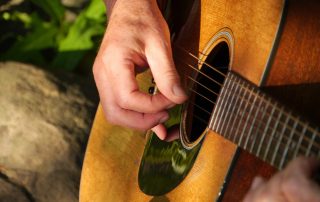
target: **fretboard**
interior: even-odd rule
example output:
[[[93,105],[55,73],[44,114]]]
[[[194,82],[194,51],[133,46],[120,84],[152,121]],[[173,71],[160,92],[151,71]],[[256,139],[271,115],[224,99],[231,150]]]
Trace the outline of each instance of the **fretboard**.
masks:
[[[221,90],[220,95],[212,116],[209,127],[214,131],[246,150],[281,170],[286,165],[288,161],[300,155],[307,156],[313,156],[320,157],[320,135],[318,127],[314,127],[308,122],[301,118],[248,82],[233,73],[229,73]]]

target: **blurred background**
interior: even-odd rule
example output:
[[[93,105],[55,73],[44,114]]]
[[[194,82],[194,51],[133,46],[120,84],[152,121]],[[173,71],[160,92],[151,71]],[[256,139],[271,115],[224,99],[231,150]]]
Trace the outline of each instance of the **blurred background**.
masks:
[[[82,163],[87,142],[98,101],[97,91],[92,77],[91,68],[106,26],[106,11],[102,0],[0,0],[0,201],[61,201],[78,201],[79,186]]]

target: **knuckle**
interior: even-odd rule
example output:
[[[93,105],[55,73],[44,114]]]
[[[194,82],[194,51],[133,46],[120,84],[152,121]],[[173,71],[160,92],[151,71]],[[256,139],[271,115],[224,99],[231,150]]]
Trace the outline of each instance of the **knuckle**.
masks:
[[[108,47],[105,47],[102,51],[101,55],[100,55],[102,63],[105,65],[109,64],[110,61],[112,61],[112,57],[111,56],[112,52],[110,50],[110,46],[106,46]]]
[[[126,109],[130,109],[130,100],[127,98],[131,97],[127,94],[119,94],[119,96],[117,100],[117,103],[121,108]]]
[[[97,62],[95,62],[92,69],[92,72],[95,78],[99,75],[100,75],[101,67],[101,65],[98,65]]]

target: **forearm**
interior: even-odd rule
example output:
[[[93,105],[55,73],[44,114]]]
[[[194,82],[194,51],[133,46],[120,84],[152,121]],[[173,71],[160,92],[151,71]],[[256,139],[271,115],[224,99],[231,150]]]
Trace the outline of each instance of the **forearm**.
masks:
[[[108,18],[110,17],[114,6],[117,1],[118,0],[104,0],[104,2],[106,6],[107,10],[107,14]],[[167,0],[156,0],[160,10],[163,10],[165,7],[167,3]],[[137,3],[136,1],[135,3]]]

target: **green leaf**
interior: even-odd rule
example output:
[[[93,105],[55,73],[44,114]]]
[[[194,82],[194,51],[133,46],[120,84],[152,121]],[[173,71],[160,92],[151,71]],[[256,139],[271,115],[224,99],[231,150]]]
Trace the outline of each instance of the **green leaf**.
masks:
[[[65,10],[63,6],[60,1],[61,0],[31,0],[31,2],[35,4],[44,10],[53,20],[61,23],[63,21]]]
[[[78,16],[75,21],[70,27],[69,31],[66,37],[60,40],[58,49],[59,53],[52,63],[52,66],[66,69],[71,70],[75,68],[81,60],[87,51],[94,49],[96,47],[96,43],[93,41],[93,37],[102,36],[105,30],[105,25],[106,20],[105,11],[105,7],[102,0],[92,0],[90,4],[87,9]]]
[[[66,38],[62,40],[61,41],[59,45],[59,51],[67,51],[84,50],[88,50],[94,47],[94,42],[93,44],[92,38],[93,36],[102,35],[104,32],[105,27],[103,25],[97,24],[91,21],[84,16],[85,15],[80,15],[77,19],[75,23],[72,25]]]
[[[59,51],[68,51],[83,50],[87,50],[93,48],[94,44],[92,40],[92,37],[104,34],[105,27],[104,24],[106,20],[105,13],[105,7],[102,0],[92,0],[88,7],[84,12],[79,15],[74,23],[70,28],[69,32],[65,39],[61,40],[59,47]]]
[[[102,18],[101,17],[105,15],[106,11],[105,4],[104,6],[103,0],[92,0],[85,12],[86,17],[92,19],[98,20]],[[104,19],[103,17],[102,19]]]
[[[13,45],[9,52],[9,53],[21,50],[22,51],[28,51],[41,50],[47,48],[52,48],[56,47],[55,38],[56,35],[58,31],[57,27],[52,26],[49,24],[38,27],[36,30],[35,30],[19,40]]]

